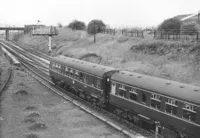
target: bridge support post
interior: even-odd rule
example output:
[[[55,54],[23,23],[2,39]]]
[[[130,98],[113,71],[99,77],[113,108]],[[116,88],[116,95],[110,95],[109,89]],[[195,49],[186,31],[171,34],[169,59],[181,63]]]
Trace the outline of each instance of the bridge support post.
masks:
[[[6,29],[6,40],[9,41],[9,31],[10,30]]]
[[[51,50],[52,44],[52,37],[53,36],[49,35],[49,41],[48,45],[49,49],[49,53],[51,53],[52,49]]]

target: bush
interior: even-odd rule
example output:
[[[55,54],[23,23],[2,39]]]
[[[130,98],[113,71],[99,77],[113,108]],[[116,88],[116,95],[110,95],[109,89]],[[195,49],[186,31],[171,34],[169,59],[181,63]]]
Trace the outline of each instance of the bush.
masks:
[[[181,21],[175,18],[171,18],[169,19],[168,19],[162,22],[160,26],[159,24],[158,30],[166,33],[180,33],[181,23]]]
[[[187,35],[192,35],[197,32],[196,25],[193,23],[189,23],[191,24],[185,24],[181,26],[181,33]]]
[[[58,28],[62,28],[63,26],[59,21],[58,24]]]
[[[73,21],[70,23],[69,23],[68,27],[72,29],[73,30],[85,30],[86,26],[84,22],[75,20]]]
[[[105,28],[107,26],[102,22],[104,21],[98,20],[94,20],[90,21],[87,27],[87,30],[88,34],[94,34],[102,32]]]

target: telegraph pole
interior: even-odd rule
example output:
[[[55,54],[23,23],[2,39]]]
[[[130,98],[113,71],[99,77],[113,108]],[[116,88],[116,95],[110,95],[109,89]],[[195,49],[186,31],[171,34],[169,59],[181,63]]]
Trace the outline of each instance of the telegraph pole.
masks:
[[[96,27],[95,20],[93,25],[94,27],[94,43],[96,43]]]

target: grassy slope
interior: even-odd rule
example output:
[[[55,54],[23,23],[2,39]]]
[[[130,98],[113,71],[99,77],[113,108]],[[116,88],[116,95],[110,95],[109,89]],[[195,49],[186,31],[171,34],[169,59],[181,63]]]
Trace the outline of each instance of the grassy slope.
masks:
[[[62,54],[63,55],[81,59],[99,63],[100,64],[116,67],[122,69],[133,71],[150,75],[178,81],[186,83],[191,83],[196,85],[200,85],[199,56],[199,49],[200,45],[194,43],[186,42],[173,42],[154,40],[146,36],[145,39],[127,37],[119,35],[115,36],[110,35],[106,34],[97,34],[97,43],[93,43],[93,37],[88,35],[82,31],[72,31],[68,29],[64,28],[59,30],[59,35],[53,38],[53,50],[52,55],[54,56]],[[29,34],[19,38],[18,42],[27,46],[36,48],[36,49],[47,53],[48,48],[47,46],[48,40],[44,37],[35,36],[33,37]]]

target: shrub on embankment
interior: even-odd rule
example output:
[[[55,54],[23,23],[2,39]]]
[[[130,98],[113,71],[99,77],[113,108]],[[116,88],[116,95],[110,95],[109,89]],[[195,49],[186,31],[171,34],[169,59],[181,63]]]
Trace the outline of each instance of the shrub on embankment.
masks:
[[[200,44],[198,43],[186,42],[185,40],[184,42],[168,41],[155,40],[153,41],[143,41],[142,43],[132,46],[131,49],[132,52],[139,52],[151,55],[166,56],[168,56],[169,59],[172,59],[176,61],[178,60],[181,61],[185,60],[180,57],[192,56],[193,58],[193,62],[196,63],[200,63]]]

